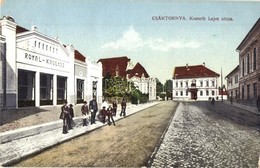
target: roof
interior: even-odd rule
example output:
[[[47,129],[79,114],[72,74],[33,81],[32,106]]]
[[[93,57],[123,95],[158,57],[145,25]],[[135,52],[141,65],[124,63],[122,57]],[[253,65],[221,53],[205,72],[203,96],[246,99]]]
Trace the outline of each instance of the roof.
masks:
[[[144,77],[146,78],[150,77],[149,76],[144,67],[139,63],[137,63],[134,67],[133,69],[128,71],[129,77],[130,78],[132,78],[134,76],[141,78],[144,73]]]
[[[75,54],[74,58],[77,60],[84,62],[85,62],[86,58],[85,56],[81,54],[78,50],[75,50]],[[16,27],[16,34],[25,32],[29,31],[29,30],[25,28],[18,25]],[[63,45],[66,49],[66,45],[63,44]]]
[[[260,19],[259,17],[257,21],[248,33],[239,45],[236,50],[239,50],[237,51],[241,50],[241,48],[245,41],[249,39],[250,37],[250,36],[254,30],[258,28],[258,25],[260,28]],[[258,32],[260,32],[259,30]]]
[[[237,65],[236,68],[235,68],[224,78],[228,78],[228,76],[229,76],[235,72],[238,72],[239,70],[239,65]]]
[[[75,58],[74,56],[75,59],[80,61],[85,62],[86,57],[81,54],[78,50],[75,50]]]
[[[18,25],[16,27],[16,34],[21,33],[28,31],[29,31],[29,30],[25,28]]]
[[[126,77],[127,71],[126,72],[128,63],[131,60],[128,57],[124,56],[120,57],[118,57],[108,58],[100,59],[97,61],[102,63],[103,73],[102,71],[103,76],[106,76],[108,74],[112,76],[116,76],[116,71],[118,72],[118,76],[122,77]]]
[[[175,67],[173,77],[173,79],[178,79],[195,78],[212,77],[217,77],[221,76],[217,73],[209,69],[203,65],[198,65],[190,66],[186,65],[186,66]]]

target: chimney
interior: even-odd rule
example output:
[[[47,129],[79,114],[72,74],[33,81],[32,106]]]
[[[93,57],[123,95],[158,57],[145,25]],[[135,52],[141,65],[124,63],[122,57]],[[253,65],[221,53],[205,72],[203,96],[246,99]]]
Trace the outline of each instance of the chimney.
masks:
[[[205,62],[203,62],[203,66],[205,67]]]
[[[186,68],[188,68],[188,62],[186,65]]]
[[[31,30],[36,31],[37,31],[37,27],[33,25],[31,28]]]

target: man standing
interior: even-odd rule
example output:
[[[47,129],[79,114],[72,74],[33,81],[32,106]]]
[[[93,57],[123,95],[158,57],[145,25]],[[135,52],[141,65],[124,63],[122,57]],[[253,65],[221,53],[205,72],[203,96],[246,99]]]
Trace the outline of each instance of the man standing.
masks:
[[[113,116],[116,116],[117,108],[117,103],[115,99],[114,100],[112,104],[113,108]]]
[[[69,110],[69,114],[68,125],[68,129],[70,129],[68,130],[73,129],[72,126],[74,123],[73,121],[74,113],[73,105],[71,104],[70,103],[68,110]]]
[[[111,121],[112,121],[115,127],[115,123],[113,117],[113,109],[111,105],[110,104],[108,109],[107,109],[108,123],[109,127],[111,125]],[[111,120],[110,122],[110,118]]]
[[[89,108],[91,113],[91,124],[95,123],[96,113],[98,110],[96,99],[97,98],[93,97],[93,101],[92,99],[89,104]]]
[[[69,109],[67,105],[67,101],[66,100],[63,102],[63,106],[61,108],[61,117],[63,120],[63,132],[61,133],[66,134],[68,133],[68,127],[69,113]]]
[[[88,102],[84,101],[82,106],[81,109],[83,120],[83,127],[88,125],[87,120],[87,115],[89,114],[89,110],[87,104],[87,103]]]
[[[124,115],[122,116],[125,117],[126,115],[126,101],[124,97],[121,103],[121,111],[120,116]]]

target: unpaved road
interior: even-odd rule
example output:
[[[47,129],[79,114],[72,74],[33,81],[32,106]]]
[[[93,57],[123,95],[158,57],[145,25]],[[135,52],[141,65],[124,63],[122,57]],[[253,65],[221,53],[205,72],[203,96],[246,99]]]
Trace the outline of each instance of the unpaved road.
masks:
[[[155,106],[144,110],[131,116],[125,118],[116,122],[116,126],[105,126],[92,132],[67,142],[54,147],[19,163],[11,166],[34,167],[64,167],[62,166],[71,167],[137,167],[146,166],[149,159],[162,134],[168,125],[168,123],[173,115],[178,104],[176,102],[168,101],[167,102],[163,102]]]

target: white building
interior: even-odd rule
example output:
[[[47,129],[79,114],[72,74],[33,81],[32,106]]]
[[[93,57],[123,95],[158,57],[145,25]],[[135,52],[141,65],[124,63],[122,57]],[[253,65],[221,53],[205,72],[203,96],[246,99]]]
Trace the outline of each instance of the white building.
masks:
[[[185,66],[175,67],[173,75],[173,93],[172,91],[173,96],[173,100],[208,100],[212,98],[218,99],[218,80],[219,74],[209,69],[204,65],[200,65],[188,66],[188,64]]]
[[[144,94],[148,94],[149,98],[149,102],[150,101],[156,100],[156,82],[155,78],[151,78],[143,66],[139,63],[133,63],[128,57],[124,56],[120,57],[117,57],[100,59],[98,62],[101,62],[103,66],[103,75],[104,77],[108,75],[109,76],[113,77],[118,76],[122,78],[126,78],[128,82],[133,82],[140,92]]]
[[[71,45],[64,45],[58,40],[60,39],[50,37],[39,32],[36,27],[32,27],[32,29],[28,30],[16,24],[13,18],[9,17],[4,17],[0,21],[1,31],[4,41],[3,43],[6,44],[6,53],[1,54],[6,57],[6,75],[1,76],[7,80],[2,82],[6,84],[6,88],[2,85],[1,96],[6,98],[6,104],[2,105],[7,108],[14,108],[28,106],[59,105],[65,100],[73,104],[80,103],[84,100],[89,101],[95,94],[101,103],[102,89],[102,64],[95,64],[88,60]],[[6,90],[6,95],[4,92]]]
[[[231,97],[234,99],[239,99],[239,65],[229,73],[225,78],[227,81],[227,89],[228,95],[231,99]]]

